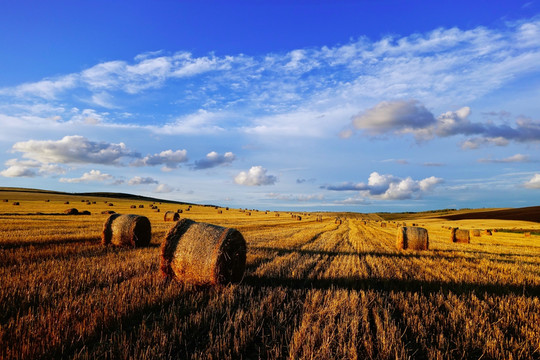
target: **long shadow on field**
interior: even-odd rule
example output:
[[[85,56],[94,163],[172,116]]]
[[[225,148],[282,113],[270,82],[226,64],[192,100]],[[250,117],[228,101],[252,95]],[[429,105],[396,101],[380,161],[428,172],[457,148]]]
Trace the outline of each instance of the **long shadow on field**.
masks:
[[[244,278],[242,283],[249,286],[258,287],[283,287],[293,289],[321,289],[370,290],[392,292],[407,292],[414,293],[419,292],[425,294],[437,293],[441,292],[445,293],[464,294],[475,293],[478,297],[493,295],[506,295],[511,294],[532,297],[540,296],[540,286],[528,286],[489,284],[480,284],[461,282],[463,283],[439,281],[412,280],[384,278],[344,278],[346,277],[327,279],[307,279],[281,278],[249,275]]]
[[[47,247],[57,245],[71,244],[84,243],[100,243],[101,239],[94,237],[90,238],[70,239],[55,240],[51,241],[24,241],[4,242],[0,242],[0,250],[9,249],[14,249],[26,247],[36,247],[40,248],[43,247]]]

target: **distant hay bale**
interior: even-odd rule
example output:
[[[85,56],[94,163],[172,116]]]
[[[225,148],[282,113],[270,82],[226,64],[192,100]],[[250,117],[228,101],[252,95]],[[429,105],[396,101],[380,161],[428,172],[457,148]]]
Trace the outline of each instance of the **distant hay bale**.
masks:
[[[247,212],[246,214],[247,216],[251,216],[251,212]]]
[[[102,211],[101,214],[115,214],[116,212],[112,210],[104,210],[106,211]]]
[[[301,216],[297,216],[297,220],[300,221],[302,220],[302,217]]]
[[[383,222],[380,224],[380,227],[387,227],[387,224]]]
[[[229,207],[227,207],[224,209],[228,211],[229,209]]]
[[[117,246],[134,247],[143,247],[148,245],[151,240],[151,225],[149,219],[144,216],[130,214],[126,215],[117,214],[113,214],[104,222],[102,233],[102,244],[105,245],[112,244]]]
[[[9,202],[9,199],[4,199],[3,202]]]
[[[525,232],[524,235],[524,237],[531,237],[531,233],[529,232]]]
[[[181,209],[177,209],[177,213],[180,213],[178,214],[183,213],[183,210]]]
[[[207,284],[226,284],[232,282],[239,282],[242,278],[245,270],[246,258],[246,243],[242,235],[238,230],[205,223],[198,223],[192,220],[184,218],[169,230],[161,246],[161,271],[163,275],[184,282],[198,285]]]
[[[96,201],[93,201],[92,204],[96,204]]]
[[[222,214],[222,210],[218,210],[217,212],[218,214]]]
[[[21,204],[18,202],[13,202],[13,205],[18,206]]]
[[[177,221],[181,218],[180,217],[179,213],[171,211],[166,211],[164,215],[164,221]]]
[[[475,229],[471,231],[472,235],[472,236],[479,237],[481,236],[481,234],[480,230],[476,229]]]
[[[78,215],[79,213],[78,209],[74,208],[71,208],[66,210],[65,209],[64,214],[71,215]]]
[[[450,240],[455,243],[470,243],[470,234],[469,230],[464,229],[452,228],[451,231],[450,236]]]
[[[114,204],[113,203],[109,203],[108,206],[114,206]]]
[[[483,234],[488,236],[492,236],[492,231],[488,229],[485,229],[483,232]]]
[[[158,208],[156,208],[156,212],[160,212],[160,209]]]
[[[276,217],[280,217],[280,214],[278,213],[275,214]]]
[[[50,200],[48,199],[46,200],[44,201],[46,202],[50,202]]]
[[[85,211],[79,212],[79,215],[91,215],[91,212],[87,210],[83,210]]]
[[[65,201],[64,204],[69,204],[69,201]]]
[[[134,209],[138,207],[136,205],[132,205],[131,204],[130,208]]]
[[[137,207],[140,208],[144,208],[144,205],[141,204]]]
[[[427,250],[429,247],[429,239],[428,232],[425,228],[417,227],[399,227],[397,231],[396,242],[396,248],[405,250],[407,249],[416,250]]]

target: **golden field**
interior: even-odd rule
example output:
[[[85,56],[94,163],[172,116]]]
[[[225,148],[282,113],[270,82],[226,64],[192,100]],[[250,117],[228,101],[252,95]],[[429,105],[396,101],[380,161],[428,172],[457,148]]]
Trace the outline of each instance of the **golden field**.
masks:
[[[151,201],[57,194],[40,192],[0,191],[0,359],[57,358],[100,358],[143,359],[166,358],[197,359],[540,359],[540,236],[525,237],[520,233],[494,232],[492,236],[471,237],[471,244],[450,243],[448,226],[472,229],[540,229],[540,223],[505,220],[448,220],[407,216],[406,222],[419,224],[429,230],[430,249],[426,251],[400,251],[395,248],[396,225],[390,221],[383,229],[377,215],[347,214],[342,224],[335,224],[335,214],[322,213],[323,222],[316,221],[318,213],[301,214],[302,221],[295,220],[285,211],[278,218],[274,212],[229,210],[194,205],[189,212],[186,204],[156,203],[161,212],[150,209]],[[197,287],[164,280],[160,274],[160,242],[173,223],[163,221],[164,211],[183,209],[181,217],[236,228],[244,235],[248,246],[246,273],[241,283],[220,287]],[[152,223],[152,241],[149,247],[137,249],[100,246],[101,228],[108,216],[101,211],[146,215]],[[90,211],[91,215],[59,215],[71,207]],[[144,208],[129,208],[144,203]]]

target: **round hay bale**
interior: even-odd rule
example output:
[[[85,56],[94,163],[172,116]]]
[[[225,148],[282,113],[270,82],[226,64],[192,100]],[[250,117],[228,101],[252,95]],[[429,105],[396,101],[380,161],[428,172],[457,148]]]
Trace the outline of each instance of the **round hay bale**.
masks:
[[[242,235],[238,230],[205,223],[198,223],[192,220],[184,218],[169,230],[161,247],[161,271],[163,275],[185,282],[197,284],[225,284],[231,282],[239,282],[242,278],[245,270],[246,258],[246,243]]]
[[[160,212],[160,209],[158,208],[156,208],[156,212]]]
[[[405,250],[407,249],[416,250],[427,250],[429,247],[429,239],[428,232],[425,228],[417,227],[399,227],[397,231],[396,242],[396,248]]]
[[[485,229],[483,232],[483,234],[488,236],[492,236],[492,231],[488,229]]]
[[[164,221],[177,221],[181,218],[180,217],[179,213],[171,211],[166,211],[164,215]]]
[[[114,206],[114,204],[113,203],[109,203],[108,206]]]
[[[92,204],[96,204],[96,201],[93,201]]]
[[[278,213],[275,214],[276,217],[280,217],[280,214]]]
[[[148,246],[151,240],[151,224],[148,218],[144,216],[130,214],[126,215],[117,214],[113,214],[104,222],[102,233],[102,244],[105,245],[112,244],[117,246],[132,247],[141,247]]]
[[[50,200],[48,199],[46,200],[44,201],[46,202],[50,202]]]
[[[134,209],[138,207],[136,205],[132,205],[131,204],[130,208]]]
[[[222,210],[218,210],[217,214],[218,212],[218,214],[222,214]]]
[[[301,221],[302,219],[302,217],[298,215],[297,218],[298,221]]]
[[[13,202],[13,205],[18,206],[21,204],[18,202]]]
[[[479,237],[481,236],[480,230],[476,229],[475,229],[471,231],[472,235],[472,236]]]
[[[382,227],[386,228],[387,226],[387,224],[383,222],[380,224],[380,227]]]
[[[74,208],[71,208],[66,210],[65,209],[64,214],[71,215],[78,215],[79,213],[78,209]]]
[[[452,228],[451,231],[450,236],[450,240],[455,243],[470,243],[470,233],[468,230],[464,229]]]
[[[144,208],[144,205],[141,204],[137,207],[140,208]]]
[[[178,209],[177,212],[177,213],[181,214],[179,213],[183,213],[183,210],[182,209]]]
[[[116,212],[112,210],[104,210],[106,211],[102,211],[101,214],[115,214]]]
[[[9,199],[4,199],[3,202],[9,202]]]
[[[69,201],[65,201],[67,202],[64,202],[64,204],[69,204]]]
[[[525,232],[524,235],[524,237],[531,237],[531,233],[529,232]]]
[[[229,207],[227,207],[224,209],[228,211],[229,209]]]
[[[79,215],[91,215],[91,212],[87,210],[85,210],[81,212],[80,211]]]

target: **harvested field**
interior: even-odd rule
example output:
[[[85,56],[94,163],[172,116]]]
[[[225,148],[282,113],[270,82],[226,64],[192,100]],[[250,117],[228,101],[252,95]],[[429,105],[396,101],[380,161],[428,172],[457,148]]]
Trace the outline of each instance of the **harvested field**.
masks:
[[[220,286],[199,286],[164,280],[160,273],[160,245],[173,223],[163,221],[163,215],[150,208],[151,202],[144,202],[144,208],[131,209],[132,200],[109,198],[118,213],[135,213],[149,218],[152,225],[152,239],[149,247],[131,249],[100,246],[102,225],[109,215],[100,213],[110,208],[101,198],[47,194],[5,193],[8,203],[0,202],[0,358],[18,359],[39,358],[120,358],[313,359],[451,359],[474,358],[497,359],[539,359],[540,353],[540,236],[498,231],[489,236],[473,237],[469,245],[450,242],[448,226],[470,229],[521,229],[540,230],[539,223],[504,220],[479,220],[413,219],[429,231],[429,250],[399,251],[396,247],[396,228],[354,217],[335,219],[339,215],[329,214],[319,221],[315,215],[299,221],[287,216],[270,216],[254,210],[250,216],[233,209],[220,214],[212,207],[192,205],[188,214],[192,220],[239,229],[247,242],[247,258],[244,276],[240,283]],[[64,201],[79,202],[81,211],[93,210],[90,216],[59,216],[66,208]],[[178,204],[162,203],[162,211],[176,211]],[[81,199],[98,202],[87,209]],[[22,205],[13,209],[12,201],[19,201]]]

